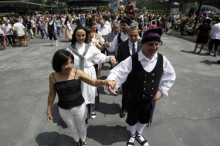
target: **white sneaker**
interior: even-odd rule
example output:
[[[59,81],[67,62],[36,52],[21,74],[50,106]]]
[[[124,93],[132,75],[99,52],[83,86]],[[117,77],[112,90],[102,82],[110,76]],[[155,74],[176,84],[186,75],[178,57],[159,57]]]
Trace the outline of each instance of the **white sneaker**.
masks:
[[[96,118],[96,113],[94,112],[91,113],[91,118],[94,119]]]
[[[58,47],[58,43],[56,43],[56,47]]]

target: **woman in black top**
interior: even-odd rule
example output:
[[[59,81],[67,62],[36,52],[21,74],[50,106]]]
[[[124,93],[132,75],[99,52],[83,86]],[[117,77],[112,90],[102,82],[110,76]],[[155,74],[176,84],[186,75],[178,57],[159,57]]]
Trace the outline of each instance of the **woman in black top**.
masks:
[[[200,51],[198,53],[200,54],[204,47],[204,46],[208,41],[210,34],[211,27],[210,25],[210,21],[211,20],[207,19],[203,21],[205,22],[199,26],[197,30],[197,38],[195,47],[193,53],[196,53],[196,51],[198,47],[199,44],[201,44]]]
[[[50,123],[53,119],[51,112],[51,108],[55,98],[57,92],[59,101],[58,99],[59,112],[62,118],[66,123],[71,130],[73,137],[76,142],[75,146],[82,145],[87,145],[86,140],[86,133],[87,133],[85,120],[86,118],[86,106],[84,102],[84,99],[81,92],[81,80],[90,85],[99,87],[105,85],[114,88],[116,85],[115,81],[109,80],[97,80],[89,76],[85,73],[79,69],[73,69],[73,62],[74,58],[72,54],[68,51],[63,49],[64,50],[59,50],[55,53],[52,61],[52,65],[55,72],[50,74],[49,78],[50,88],[48,98],[47,115],[47,119]]]

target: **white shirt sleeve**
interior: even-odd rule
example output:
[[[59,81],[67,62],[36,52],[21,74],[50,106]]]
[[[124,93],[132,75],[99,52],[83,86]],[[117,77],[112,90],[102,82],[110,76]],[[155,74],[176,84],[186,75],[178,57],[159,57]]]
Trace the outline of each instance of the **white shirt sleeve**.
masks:
[[[101,53],[101,51],[94,46],[92,46],[88,49],[93,49],[93,57],[92,58],[94,59],[92,59],[94,63],[98,64],[101,63],[109,62],[111,60],[111,56],[106,56],[105,54]]]
[[[50,22],[47,22],[46,25],[45,30],[48,35],[48,23]]]
[[[103,45],[105,41],[106,40],[102,37],[100,37],[99,40],[98,40],[101,45]]]
[[[57,26],[55,22],[54,23],[54,29],[55,33],[57,30]]]
[[[110,42],[110,47],[108,47],[110,48],[106,47],[109,52],[115,52],[117,50],[118,44],[118,36],[119,35],[115,36],[112,42],[111,44]]]
[[[170,62],[169,61],[164,55],[163,58],[163,73],[160,83],[159,90],[161,91],[163,95],[168,96],[168,92],[169,90],[172,86],[173,85],[176,78],[176,74],[174,69]]]
[[[117,85],[117,89],[118,88],[126,81],[128,76],[132,69],[132,59],[133,58],[129,57],[123,61],[111,70],[109,76],[108,75],[107,80],[115,80]],[[105,87],[105,92],[108,93],[109,93],[107,89]]]

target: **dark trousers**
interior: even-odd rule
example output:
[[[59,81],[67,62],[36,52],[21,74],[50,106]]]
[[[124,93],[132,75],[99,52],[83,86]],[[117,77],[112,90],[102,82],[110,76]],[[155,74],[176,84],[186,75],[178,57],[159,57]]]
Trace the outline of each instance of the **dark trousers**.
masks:
[[[215,51],[219,50],[218,49],[219,44],[220,46],[220,40],[218,39],[210,39],[208,47],[209,47],[209,50],[212,50],[213,45],[215,45]]]
[[[53,37],[55,41],[56,39],[57,41],[57,39],[55,31],[51,31],[53,32],[48,32],[49,36],[49,38],[51,41]]]
[[[127,81],[123,83],[122,86],[122,109],[123,109],[127,110],[128,104],[128,85]]]
[[[14,46],[16,42],[15,41],[14,35],[7,35],[7,40],[10,42],[8,43],[12,45],[12,42]]]
[[[151,102],[135,102],[137,101],[128,100],[128,112],[126,122],[131,126],[135,125],[137,122],[141,122],[139,123],[144,124],[149,123],[151,115],[151,112],[152,106]]]

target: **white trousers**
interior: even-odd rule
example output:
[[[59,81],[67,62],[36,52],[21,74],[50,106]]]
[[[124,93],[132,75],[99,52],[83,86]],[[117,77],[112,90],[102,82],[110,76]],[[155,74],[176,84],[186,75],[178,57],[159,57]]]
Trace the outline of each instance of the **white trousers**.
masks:
[[[70,129],[71,133],[73,137],[76,142],[79,142],[80,138],[83,142],[86,140],[87,130],[86,124],[85,122],[87,111],[85,103],[84,103],[80,106],[78,106],[73,108],[69,110],[64,110],[66,109],[59,108],[59,111],[60,115],[65,122],[68,126]]]

